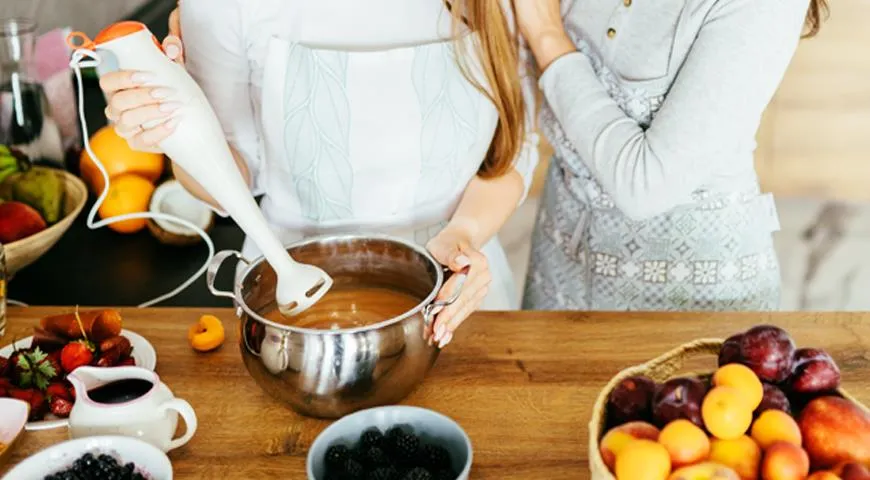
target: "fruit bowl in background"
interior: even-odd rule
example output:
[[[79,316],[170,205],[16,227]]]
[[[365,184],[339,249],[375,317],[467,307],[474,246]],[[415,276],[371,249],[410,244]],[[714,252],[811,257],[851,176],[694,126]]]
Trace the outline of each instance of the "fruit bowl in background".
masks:
[[[52,169],[53,173],[59,176],[63,183],[65,191],[62,210],[62,217],[56,223],[37,233],[17,241],[3,245],[5,251],[7,270],[7,275],[12,276],[20,270],[32,264],[54,246],[70,227],[82,210],[87,200],[87,189],[83,181],[69,172],[57,169]]]
[[[713,369],[700,372],[684,372],[685,365],[705,357],[715,359],[719,356],[720,362],[727,354],[723,352],[723,345],[727,346],[731,339],[727,340],[713,338],[696,340],[682,345],[646,363],[626,368],[613,377],[599,395],[594,405],[591,421],[588,426],[589,456],[589,466],[592,480],[616,480],[616,476],[610,469],[602,454],[601,443],[605,434],[611,429],[616,429],[613,420],[608,418],[609,402],[612,392],[627,380],[645,377],[659,385],[671,379],[696,379],[706,383],[713,375]],[[646,439],[655,441],[661,431],[648,424],[650,432],[644,430],[644,422],[636,422],[635,431],[627,433],[637,439]],[[865,419],[870,419],[870,410],[839,387],[828,394],[845,400],[855,405],[855,411],[864,412]],[[659,395],[661,387],[635,384],[637,391],[653,389],[654,395]],[[691,388],[690,382],[686,382],[684,391],[686,396],[699,396]],[[724,475],[703,478],[729,479],[734,477]],[[710,392],[704,387],[701,397]],[[722,464],[700,461],[709,465],[720,465]],[[769,401],[767,397],[767,389],[765,385],[765,402]],[[704,422],[698,418],[693,423]],[[707,475],[713,475],[708,467]],[[661,478],[676,478],[671,475]],[[777,408],[774,404],[767,408]],[[695,414],[700,417],[700,409]],[[615,458],[610,458],[611,465]],[[747,431],[744,436],[751,435]]]

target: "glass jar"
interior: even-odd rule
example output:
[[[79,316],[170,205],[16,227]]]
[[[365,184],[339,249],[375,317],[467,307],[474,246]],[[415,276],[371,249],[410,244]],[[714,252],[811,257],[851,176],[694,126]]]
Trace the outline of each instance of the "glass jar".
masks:
[[[35,73],[35,50],[37,26],[35,22],[26,18],[0,18],[0,143],[23,152],[33,163],[64,167],[64,157],[62,140],[59,128],[52,118],[51,109],[42,86]]]

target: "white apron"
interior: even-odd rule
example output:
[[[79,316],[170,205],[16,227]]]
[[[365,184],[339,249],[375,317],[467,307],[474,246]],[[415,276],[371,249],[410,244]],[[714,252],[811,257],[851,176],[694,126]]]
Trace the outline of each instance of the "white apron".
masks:
[[[379,50],[344,50],[317,48],[273,36],[269,42],[263,68],[261,91],[261,116],[265,162],[255,183],[266,193],[260,207],[275,232],[286,245],[312,235],[365,231],[392,234],[424,245],[448,222],[468,182],[476,175],[490,144],[499,117],[492,103],[467,81],[454,61],[454,49],[451,41]],[[481,309],[504,310],[520,308],[507,258],[497,238],[483,246],[494,279]],[[251,260],[262,255],[250,239],[245,240],[242,253]],[[464,38],[471,52],[471,33]]]

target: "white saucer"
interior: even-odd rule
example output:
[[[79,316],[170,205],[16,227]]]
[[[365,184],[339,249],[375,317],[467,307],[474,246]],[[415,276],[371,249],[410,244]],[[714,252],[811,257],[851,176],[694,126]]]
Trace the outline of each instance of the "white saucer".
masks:
[[[156,352],[152,345],[142,336],[129,330],[122,329],[121,334],[129,339],[133,348],[132,358],[135,360],[137,366],[153,371],[155,370],[157,357]],[[43,421],[29,422],[24,426],[27,431],[43,430],[64,427],[68,426],[68,420],[57,418],[48,413]],[[25,349],[31,346],[32,337],[26,337],[15,342],[0,349],[0,356],[9,358],[16,349]]]

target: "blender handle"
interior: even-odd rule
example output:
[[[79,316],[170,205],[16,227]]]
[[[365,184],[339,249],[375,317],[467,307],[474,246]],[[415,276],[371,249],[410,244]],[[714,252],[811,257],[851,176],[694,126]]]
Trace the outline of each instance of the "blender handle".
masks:
[[[217,274],[224,262],[229,258],[234,256],[240,262],[250,266],[250,261],[244,257],[239,251],[231,250],[227,250],[216,253],[209,263],[206,274],[206,280],[209,291],[215,296],[236,299],[235,294],[231,291],[227,291],[219,290],[215,285]]]

